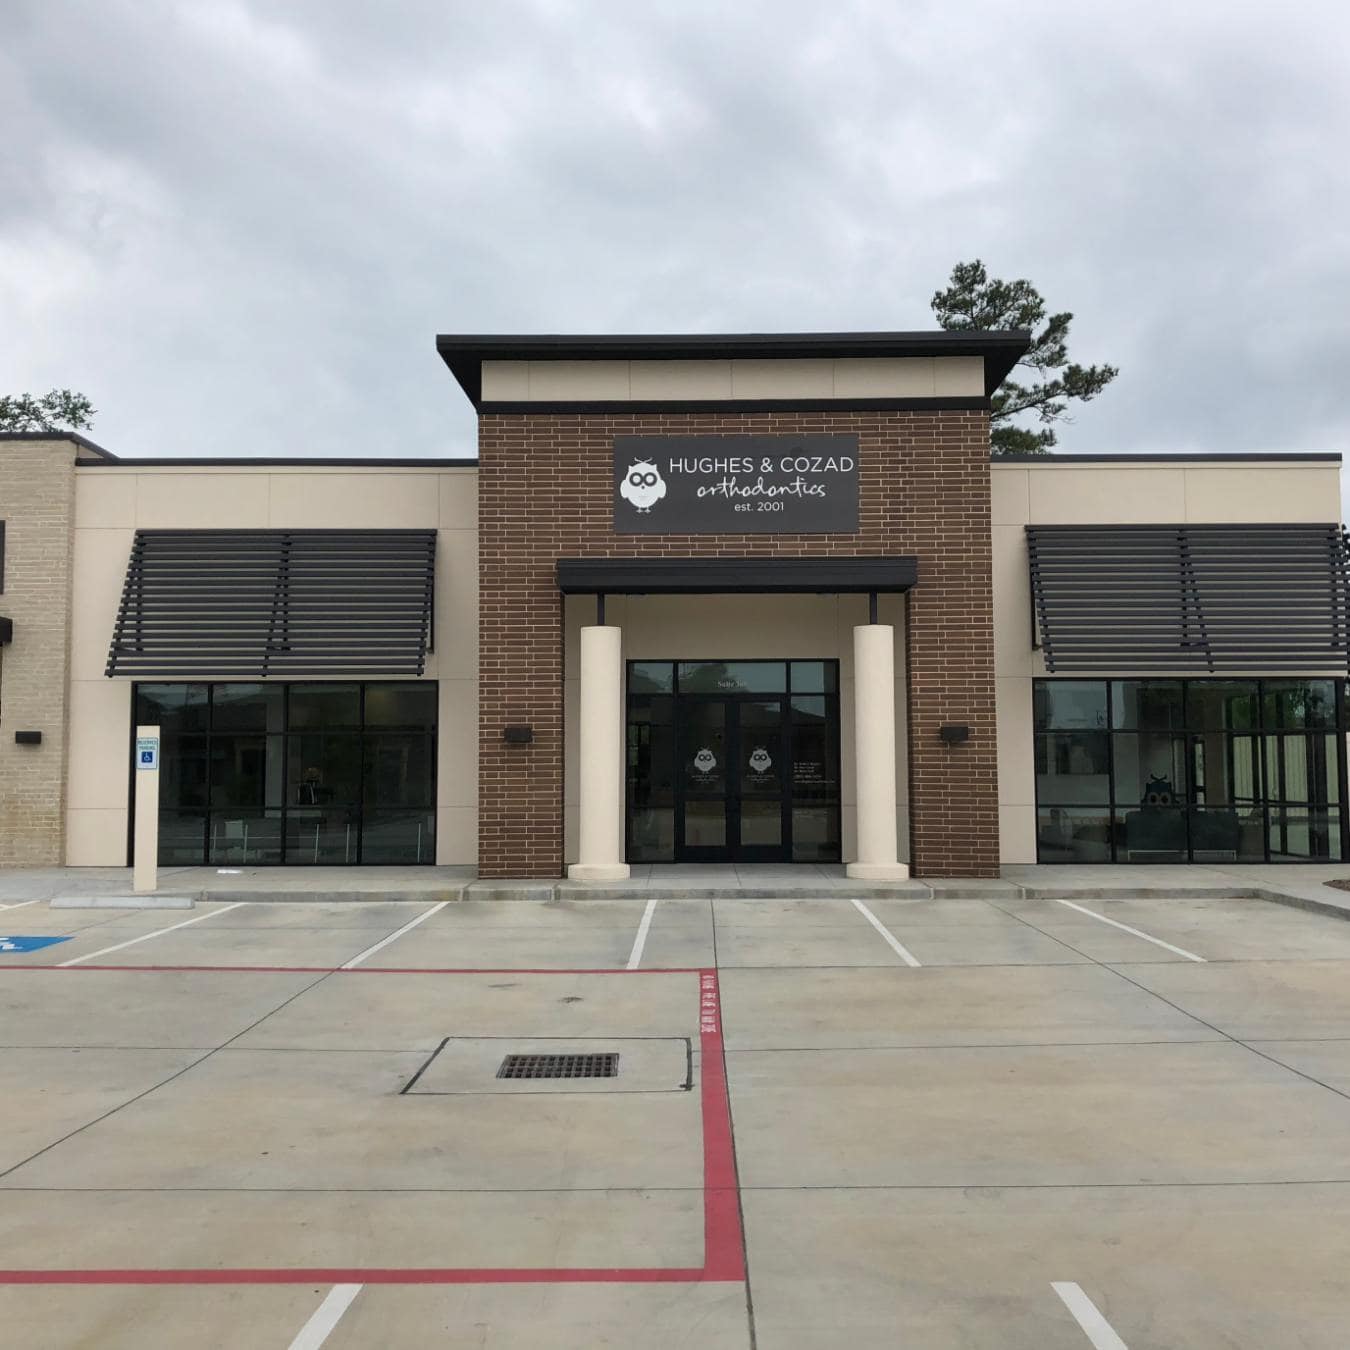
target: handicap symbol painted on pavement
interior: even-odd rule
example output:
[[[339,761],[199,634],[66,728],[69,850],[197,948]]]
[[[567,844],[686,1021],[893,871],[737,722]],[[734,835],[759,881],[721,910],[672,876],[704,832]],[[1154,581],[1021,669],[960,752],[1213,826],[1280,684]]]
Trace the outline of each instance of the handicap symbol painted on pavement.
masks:
[[[0,954],[31,952],[61,942],[70,940],[70,935],[63,936],[0,936]]]

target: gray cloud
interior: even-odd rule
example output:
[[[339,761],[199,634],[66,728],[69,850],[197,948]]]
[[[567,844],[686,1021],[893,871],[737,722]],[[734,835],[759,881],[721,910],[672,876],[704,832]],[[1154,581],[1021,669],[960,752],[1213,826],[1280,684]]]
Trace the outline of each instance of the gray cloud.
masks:
[[[1076,312],[1074,357],[1120,364],[1120,380],[1061,434],[1063,450],[1337,449],[1350,441],[1337,378],[1350,360],[1347,180],[1341,161],[1350,105],[1346,68],[1350,15],[1338,5],[878,3],[549,0],[516,3],[211,0],[12,0],[0,22],[0,307],[0,384],[7,390],[80,387],[100,408],[94,437],[120,454],[471,454],[473,419],[433,352],[436,331],[683,331],[930,327],[929,298],[957,259],[981,255],[996,273],[1031,277],[1054,307]]]

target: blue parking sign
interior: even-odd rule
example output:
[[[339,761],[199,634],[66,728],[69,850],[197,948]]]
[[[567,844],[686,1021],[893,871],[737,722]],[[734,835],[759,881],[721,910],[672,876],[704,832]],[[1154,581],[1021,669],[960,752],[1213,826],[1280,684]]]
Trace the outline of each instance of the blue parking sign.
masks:
[[[19,953],[35,951],[54,944],[70,940],[70,935],[63,936],[0,936],[0,954]]]

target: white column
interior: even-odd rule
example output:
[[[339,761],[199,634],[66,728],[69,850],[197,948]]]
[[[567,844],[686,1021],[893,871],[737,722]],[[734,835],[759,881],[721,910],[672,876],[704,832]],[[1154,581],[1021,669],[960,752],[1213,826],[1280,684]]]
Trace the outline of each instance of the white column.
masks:
[[[580,631],[578,768],[579,792],[579,859],[567,869],[572,880],[589,881],[624,879],[631,874],[624,858],[624,715],[621,629],[616,626],[583,626]]]
[[[891,625],[871,624],[854,627],[854,680],[857,859],[845,866],[848,877],[870,880],[902,880],[910,876],[908,867],[898,861],[895,722],[894,711],[894,630]]]
[[[135,822],[133,846],[133,891],[138,894],[155,892],[157,888],[157,862],[158,842],[160,726],[137,726],[136,730],[135,770],[134,775],[135,797]]]

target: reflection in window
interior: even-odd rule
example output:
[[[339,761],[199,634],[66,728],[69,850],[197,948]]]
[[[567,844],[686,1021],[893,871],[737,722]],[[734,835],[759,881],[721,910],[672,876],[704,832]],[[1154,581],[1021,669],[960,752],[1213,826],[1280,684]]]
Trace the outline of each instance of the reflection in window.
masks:
[[[1186,720],[1188,727],[1196,731],[1253,731],[1257,726],[1259,702],[1256,683],[1252,681],[1196,681],[1189,684],[1186,691]]]
[[[786,691],[787,665],[782,661],[679,662],[678,675],[680,693],[770,693]]]
[[[670,696],[634,695],[629,698],[626,753],[627,787],[629,808],[628,858],[638,862],[668,862],[674,859],[674,794],[675,776],[674,701]],[[644,675],[640,683],[648,683],[648,677]]]
[[[1336,722],[1335,685],[1331,680],[1273,680],[1264,682],[1263,724],[1269,730],[1300,730],[1306,728],[1334,727]]]
[[[1052,861],[1086,863],[1110,861],[1111,853],[1109,838],[1110,809],[1090,807],[1040,807],[1038,811],[1038,856],[1041,861]]]
[[[674,664],[670,662],[631,662],[629,668],[629,690],[633,693],[674,693]]]
[[[267,684],[240,682],[192,685],[144,684],[135,689],[137,723],[162,726],[160,863],[238,865],[396,863],[434,862],[437,686],[430,681],[381,683]]]
[[[204,684],[141,684],[136,687],[135,718],[138,725],[160,725],[162,738],[193,731],[203,732],[208,728],[209,686]]]
[[[1111,807],[1106,852],[1116,861],[1253,862],[1340,858],[1344,852],[1341,785],[1345,769],[1344,730],[1336,680],[1207,680],[1037,681],[1034,690],[1039,857],[1042,861],[1081,860],[1100,851],[1095,817],[1085,809],[1092,803]],[[1103,710],[1107,717],[1098,732],[1087,729]]]
[[[1033,693],[1036,730],[1104,729],[1107,725],[1106,686],[1102,681],[1036,681]]]
[[[1154,732],[1180,731],[1183,726],[1183,707],[1182,686],[1180,682],[1119,681],[1112,683],[1111,724],[1114,730],[1130,729]]]
[[[1036,765],[1038,792],[1041,799],[1067,805],[1077,803],[1110,803],[1108,738],[1105,732],[1060,732],[1038,735],[1036,746]]]
[[[819,661],[807,662],[797,661],[791,663],[790,675],[792,694],[837,693],[837,664],[832,661]]]

